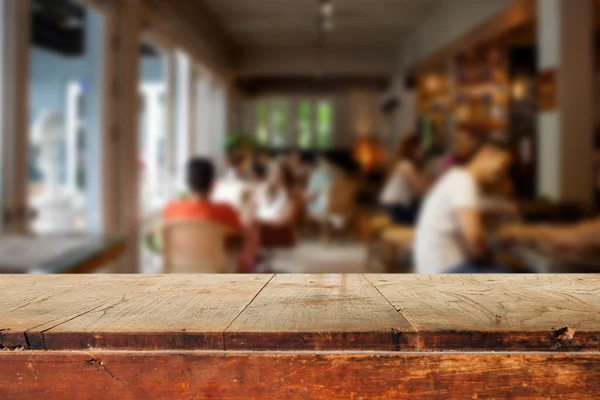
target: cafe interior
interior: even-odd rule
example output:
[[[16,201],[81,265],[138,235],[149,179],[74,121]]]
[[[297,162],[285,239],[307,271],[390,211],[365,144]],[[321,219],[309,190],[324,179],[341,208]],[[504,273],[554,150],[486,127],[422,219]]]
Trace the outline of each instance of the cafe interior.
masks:
[[[400,223],[387,214],[380,197],[399,160],[397,148],[413,136],[424,158],[416,164],[433,192],[443,173],[426,173],[426,160],[439,160],[455,151],[462,136],[482,143],[490,139],[503,141],[511,151],[510,189],[502,193],[502,201],[510,205],[511,217],[496,218],[485,226],[493,261],[519,273],[600,272],[600,245],[568,248],[539,241],[503,242],[498,232],[514,221],[524,230],[576,226],[597,219],[600,202],[600,0],[284,0],[4,0],[0,7],[1,50],[0,118],[0,273],[160,273],[199,272],[350,273],[415,273],[414,244],[420,222]],[[230,193],[237,190],[229,173],[253,169],[260,156],[267,166],[290,164],[295,170],[300,201],[291,228],[266,230],[256,226],[237,244],[211,224],[169,226],[164,209],[189,197],[188,161],[193,158],[211,161],[217,179],[212,187],[242,215],[244,211]],[[326,190],[327,203],[314,214],[306,194],[323,158],[334,174]],[[242,269],[237,261],[253,247],[253,257]],[[213,266],[226,254],[227,268]]]

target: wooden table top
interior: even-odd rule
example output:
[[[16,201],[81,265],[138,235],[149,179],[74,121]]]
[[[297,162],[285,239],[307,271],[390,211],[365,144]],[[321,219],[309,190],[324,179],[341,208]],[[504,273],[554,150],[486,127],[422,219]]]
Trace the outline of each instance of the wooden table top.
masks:
[[[0,273],[38,273],[45,274],[68,273],[85,273],[89,272],[99,265],[114,261],[121,253],[125,245],[124,238],[117,236],[82,235],[60,235],[38,236],[14,235],[0,237]]]
[[[597,351],[600,346],[600,276],[589,275],[240,275],[0,275],[0,347],[57,350],[107,349],[160,350],[334,350],[429,351]]]

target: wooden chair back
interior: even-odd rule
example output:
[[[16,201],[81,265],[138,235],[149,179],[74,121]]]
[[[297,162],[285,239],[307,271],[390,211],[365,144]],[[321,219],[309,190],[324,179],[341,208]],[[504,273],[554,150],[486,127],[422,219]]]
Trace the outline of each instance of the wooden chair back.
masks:
[[[358,186],[354,180],[347,178],[339,178],[332,184],[329,192],[328,201],[329,201],[327,214],[328,218],[335,217],[341,218],[347,222],[353,218],[356,210],[356,197]]]
[[[226,241],[231,232],[228,228],[221,224],[207,221],[175,221],[166,223],[162,228],[163,242],[163,267],[165,273],[224,273],[229,272],[230,268],[226,247]]]

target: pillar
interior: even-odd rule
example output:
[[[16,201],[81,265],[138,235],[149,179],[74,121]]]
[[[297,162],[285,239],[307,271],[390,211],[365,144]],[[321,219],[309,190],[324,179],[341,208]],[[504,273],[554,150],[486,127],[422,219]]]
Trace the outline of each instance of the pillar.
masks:
[[[539,69],[543,79],[541,90],[543,96],[551,96],[550,100],[546,99],[540,110],[538,128],[538,195],[557,201],[566,201],[591,204],[593,197],[593,17],[593,0],[537,0],[538,14]]]

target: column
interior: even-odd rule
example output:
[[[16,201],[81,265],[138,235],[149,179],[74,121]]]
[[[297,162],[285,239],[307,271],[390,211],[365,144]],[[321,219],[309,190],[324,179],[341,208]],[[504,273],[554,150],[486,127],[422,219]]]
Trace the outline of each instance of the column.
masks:
[[[185,178],[186,166],[188,160],[192,152],[190,145],[192,141],[191,137],[193,133],[190,128],[190,113],[193,101],[191,103],[191,63],[188,55],[182,52],[177,52],[175,56],[176,80],[176,84],[175,101],[176,105],[175,109],[176,127],[176,175],[175,179],[177,192],[180,193],[186,190]]]
[[[86,229],[90,233],[102,233],[104,229],[103,208],[104,177],[103,173],[104,127],[104,90],[105,86],[104,75],[104,61],[106,56],[104,42],[104,16],[90,9],[86,9],[85,59],[86,63],[86,80],[87,86],[84,90],[85,150],[86,157],[84,169],[85,173],[85,205],[87,217]]]
[[[28,80],[30,39],[29,41],[30,19],[30,2],[19,0],[2,0],[0,4],[0,31],[2,38],[0,45],[0,52],[2,59],[0,66],[0,127],[2,131],[0,135],[0,206],[0,230],[7,232],[23,232],[27,230],[27,222],[28,144],[29,135],[28,124]]]
[[[569,201],[591,204],[593,197],[593,44],[593,0],[538,0],[538,15],[539,66],[541,77],[541,96],[538,126],[538,194],[556,201]]]

